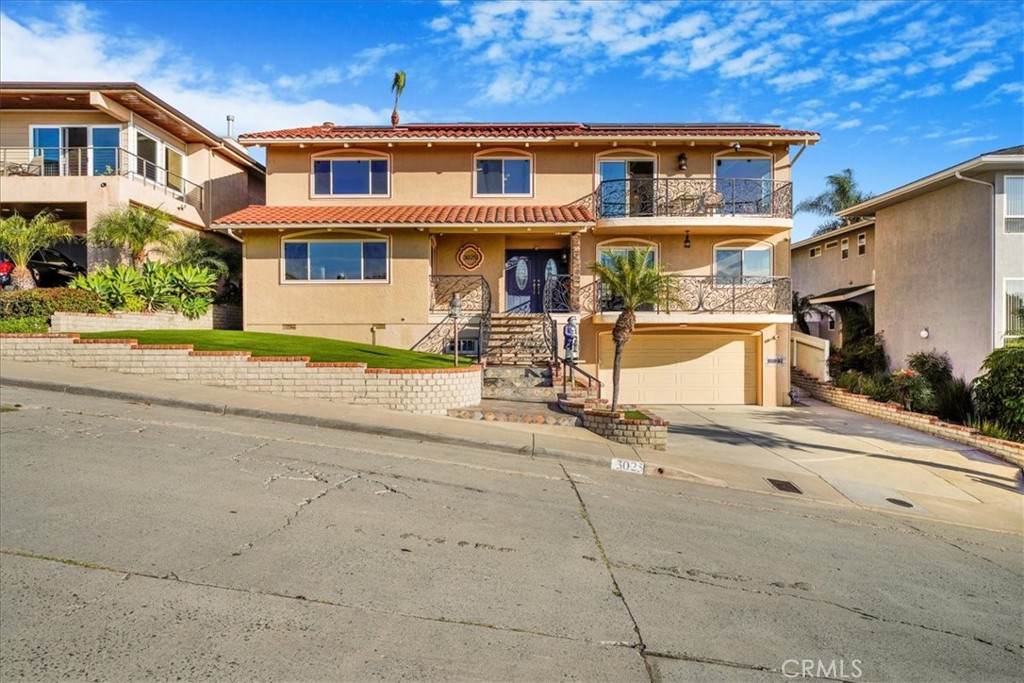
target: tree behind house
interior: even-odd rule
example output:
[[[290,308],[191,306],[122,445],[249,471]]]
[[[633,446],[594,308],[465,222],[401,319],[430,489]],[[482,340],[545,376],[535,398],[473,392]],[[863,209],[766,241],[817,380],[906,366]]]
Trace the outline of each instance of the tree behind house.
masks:
[[[839,217],[835,215],[840,211],[865,201],[874,195],[862,192],[857,186],[853,170],[848,168],[840,172],[826,177],[826,183],[827,189],[818,195],[801,201],[796,207],[795,212],[805,211],[824,216],[831,216],[832,219],[822,224],[814,231],[813,235],[817,236],[851,224],[859,219],[855,217]]]
[[[131,260],[132,264],[138,271],[147,259],[150,252],[163,250],[173,240],[169,217],[164,212],[147,207],[123,206],[100,215],[88,235],[89,242],[96,246],[118,249]]]

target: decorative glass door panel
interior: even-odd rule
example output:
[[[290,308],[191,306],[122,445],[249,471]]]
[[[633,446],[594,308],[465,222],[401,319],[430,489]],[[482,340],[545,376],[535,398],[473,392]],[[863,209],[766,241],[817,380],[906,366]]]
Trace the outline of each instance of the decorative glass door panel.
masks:
[[[520,250],[522,251],[506,251],[505,283],[506,297],[505,312],[518,314],[543,313],[543,295],[546,278],[566,273],[561,260],[562,252],[557,250]]]

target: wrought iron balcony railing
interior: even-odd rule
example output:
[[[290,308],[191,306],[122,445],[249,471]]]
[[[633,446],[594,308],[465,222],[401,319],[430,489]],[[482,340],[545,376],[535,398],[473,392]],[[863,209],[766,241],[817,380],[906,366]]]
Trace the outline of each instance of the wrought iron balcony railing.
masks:
[[[744,277],[671,275],[663,299],[657,304],[645,307],[641,311],[663,313],[722,313],[787,314],[792,312],[791,278],[787,277]],[[545,311],[549,313],[567,312],[587,314],[621,311],[621,305],[598,280],[574,289],[572,277],[568,275],[550,276],[545,283],[544,298]]]
[[[475,275],[436,275],[430,277],[430,313],[449,314],[451,301],[454,294],[459,294],[462,314],[467,315],[478,315],[490,313],[491,307],[491,293],[487,281],[483,276]]]
[[[592,206],[597,219],[648,217],[756,216],[779,218],[793,218],[792,182],[752,179],[633,178],[633,179],[603,181],[586,203]]]
[[[203,208],[203,187],[189,181],[173,170],[158,165],[123,148],[110,147],[4,147],[0,149],[0,175],[9,176],[64,177],[99,176],[124,176],[158,189],[199,209]]]

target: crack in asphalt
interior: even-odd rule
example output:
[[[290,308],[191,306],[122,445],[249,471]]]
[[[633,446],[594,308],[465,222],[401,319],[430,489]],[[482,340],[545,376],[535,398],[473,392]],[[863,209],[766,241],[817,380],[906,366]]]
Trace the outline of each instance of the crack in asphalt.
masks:
[[[863,618],[884,623],[901,625],[978,642],[1019,656],[1024,654],[1024,645],[1017,646],[1017,651],[1011,645],[1001,645],[979,637],[906,621],[879,616],[856,607],[852,607],[830,600],[795,594],[765,590],[738,585],[725,585],[699,578],[688,572],[683,574],[678,567],[646,567],[636,564],[620,562],[613,562],[614,567],[660,576],[665,576],[719,589],[780,598],[787,598],[831,606],[857,615]]]
[[[614,573],[612,564],[604,548],[599,535],[586,507],[585,503],[574,479],[562,464],[562,469],[577,499],[581,517],[589,527],[594,541],[613,585],[613,594],[620,599],[629,617],[637,637],[637,643],[630,645],[638,654],[642,661],[650,683],[658,683],[660,678],[646,655],[646,646],[638,623],[625,597],[620,588]]]
[[[1024,575],[1020,572],[1016,572],[1010,568],[1006,567],[983,555],[971,551],[959,544],[947,538],[931,534],[915,526],[908,520],[904,520],[903,524],[915,534],[930,539],[938,540],[972,557],[986,562],[1000,569],[1009,573],[1016,578],[1020,578]],[[967,539],[960,541],[965,544],[970,543]]]

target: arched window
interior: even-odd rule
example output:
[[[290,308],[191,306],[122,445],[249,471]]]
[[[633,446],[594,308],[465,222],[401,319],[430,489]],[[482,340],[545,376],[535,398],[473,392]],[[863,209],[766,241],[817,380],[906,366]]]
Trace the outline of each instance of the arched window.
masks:
[[[312,231],[287,237],[281,240],[282,282],[327,282],[340,283],[363,282],[386,283],[389,279],[389,238],[355,231],[339,233]]]
[[[474,196],[531,196],[533,189],[533,156],[519,150],[493,149],[479,152],[474,155]]]
[[[385,154],[370,151],[347,150],[321,153],[312,158],[311,189],[313,197],[345,197],[388,196],[390,192],[390,158]]]
[[[744,151],[723,153],[715,157],[715,190],[722,195],[722,212],[728,214],[770,215],[772,211],[772,159],[770,155]]]
[[[603,218],[646,216],[654,216],[655,202],[655,180],[657,172],[657,156],[648,152],[637,150],[616,150],[597,154],[597,178],[600,200],[599,215]]]

